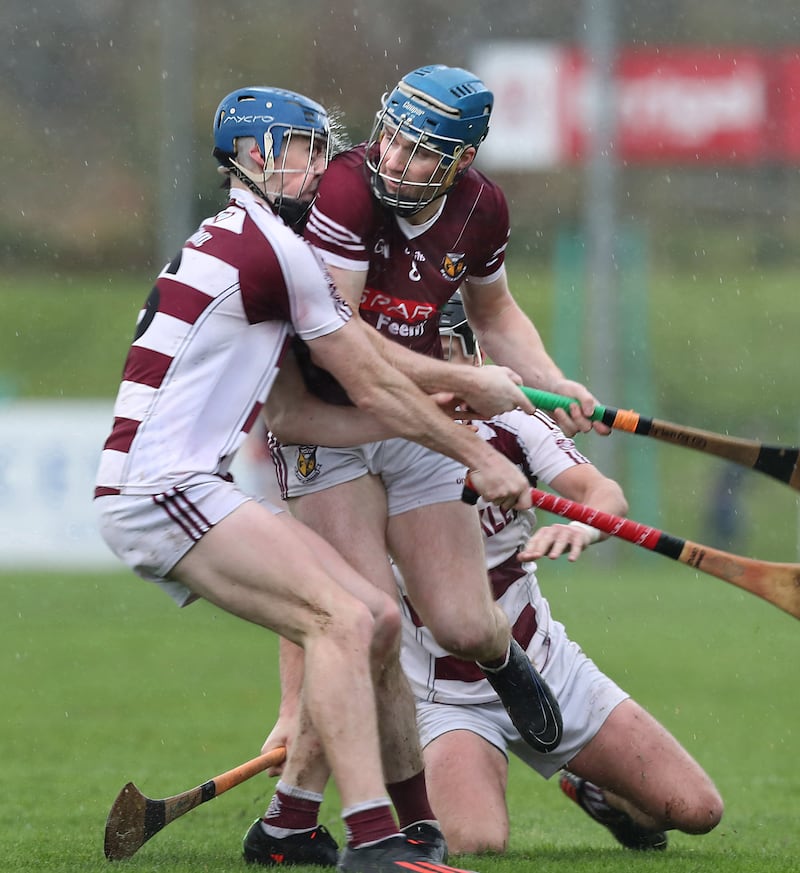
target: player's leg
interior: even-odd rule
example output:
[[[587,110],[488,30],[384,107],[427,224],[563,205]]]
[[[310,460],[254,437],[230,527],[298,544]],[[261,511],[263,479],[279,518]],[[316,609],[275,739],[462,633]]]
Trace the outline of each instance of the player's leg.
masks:
[[[510,629],[507,619],[495,602],[488,583],[486,562],[477,514],[473,508],[457,500],[423,506],[391,517],[388,529],[389,547],[403,577],[409,597],[421,618],[441,646],[456,656],[470,661],[491,662],[505,656],[510,637]]]
[[[341,449],[318,446],[282,445],[273,439],[271,450],[283,496],[288,500],[291,512],[335,547],[375,587],[397,601],[394,577],[387,555],[386,536],[387,497],[382,481],[369,466],[380,444],[374,443]],[[432,817],[424,785],[422,754],[416,733],[413,696],[400,666],[398,645],[374,675],[386,785],[395,805],[401,825]]]
[[[294,721],[294,731],[281,732],[281,727],[289,727],[280,719],[261,751],[266,751],[279,745],[284,745],[290,750],[284,766],[274,769],[280,771],[280,777],[265,813],[251,824],[242,840],[242,853],[245,861],[266,866],[311,865],[321,867],[334,867],[338,859],[338,845],[333,837],[319,821],[319,814],[330,772],[318,734],[311,723],[306,710],[302,703]],[[302,665],[302,652],[295,652],[292,643],[281,640],[282,658],[289,657],[298,665]]]
[[[425,745],[424,752],[428,790],[432,805],[451,851],[456,853],[503,852],[507,848],[509,831],[508,812],[505,798],[507,783],[507,759],[499,749],[469,730],[450,730]]]
[[[651,715],[632,699],[628,699],[616,706],[596,735],[568,764],[568,771],[600,788],[604,799],[611,807],[623,810],[638,824],[652,830],[676,829],[693,834],[707,833],[719,823],[723,810],[723,802],[711,779],[675,738]]]
[[[397,623],[391,609],[381,610],[382,617],[376,621],[365,601],[347,592],[360,584],[357,576],[327,543],[284,512],[277,516],[250,500],[213,527],[178,563],[171,574],[205,599],[240,617],[272,629],[302,646],[305,654],[303,695],[332,769],[345,807],[385,796],[379,756],[378,733],[370,661],[377,623],[383,647],[397,646]]]
[[[390,517],[388,541],[391,551],[402,574],[410,601],[440,646],[460,658],[478,662],[506,708],[516,728],[531,747],[540,752],[550,751],[560,744],[562,733],[562,719],[556,699],[523,650],[512,638],[508,619],[495,601],[489,585],[478,517],[474,509],[457,499],[423,506]]]
[[[396,600],[395,578],[388,560],[386,540],[387,513],[386,492],[379,477],[368,474],[315,493],[291,499],[288,504],[293,515],[325,539],[365,578],[387,595]],[[388,783],[402,782],[423,770],[422,756],[416,733],[414,703],[408,682],[400,666],[399,643],[390,655],[382,660],[382,667],[375,679],[385,774]]]
[[[270,509],[245,498],[231,484],[210,476],[177,491],[151,498],[104,497],[98,509],[99,520],[116,552],[143,577],[157,581],[170,577],[175,588],[169,591],[183,604],[192,592],[242,618],[275,630],[304,648],[303,698],[335,776],[344,807],[342,813],[349,842],[338,862],[342,870],[393,869],[402,864],[430,860],[425,848],[398,833],[384,785],[380,756],[371,659],[397,649],[400,628],[398,604],[362,579],[335,550],[285,512],[276,517]],[[360,588],[364,597],[350,594]]]
[[[382,755],[386,785],[402,829],[420,845],[425,847],[431,860],[441,862],[447,859],[447,846],[434,822],[434,814],[429,803],[425,782],[423,758],[416,729],[414,698],[400,663],[399,644],[381,662],[381,668],[374,676]],[[397,596],[394,574],[388,559],[386,539],[387,499],[383,482],[375,475],[367,474],[314,493],[294,498],[290,502],[291,511],[306,524],[324,537],[369,581],[396,602]]]

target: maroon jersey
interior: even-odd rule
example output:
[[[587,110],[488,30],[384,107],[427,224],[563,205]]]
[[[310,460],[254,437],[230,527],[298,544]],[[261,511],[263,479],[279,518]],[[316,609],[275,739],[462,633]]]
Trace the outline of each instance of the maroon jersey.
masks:
[[[374,198],[364,160],[365,150],[363,144],[336,157],[325,172],[304,235],[330,266],[356,271],[367,271],[366,285],[359,307],[361,317],[389,338],[431,357],[442,357],[439,336],[439,311],[468,276],[478,282],[491,280],[503,271],[509,228],[507,201],[498,186],[471,167],[442,201],[439,215],[422,225],[413,225],[382,205]],[[329,400],[333,399],[317,378],[308,380],[310,388]]]

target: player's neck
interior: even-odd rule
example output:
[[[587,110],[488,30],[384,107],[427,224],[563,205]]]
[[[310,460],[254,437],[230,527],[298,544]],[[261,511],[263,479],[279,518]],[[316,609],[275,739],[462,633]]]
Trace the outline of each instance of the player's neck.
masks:
[[[411,216],[407,216],[405,219],[410,225],[417,226],[425,224],[438,217],[445,204],[447,195],[443,195],[430,203],[424,207],[418,212]]]

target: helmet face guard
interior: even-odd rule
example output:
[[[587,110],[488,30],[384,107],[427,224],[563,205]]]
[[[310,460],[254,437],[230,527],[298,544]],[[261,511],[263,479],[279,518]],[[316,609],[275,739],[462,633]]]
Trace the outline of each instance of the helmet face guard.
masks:
[[[279,88],[250,87],[231,92],[220,104],[213,119],[214,155],[222,166],[229,169],[259,196],[267,200],[275,211],[290,224],[295,224],[305,216],[313,201],[313,197],[302,197],[313,166],[322,153],[323,168],[327,166],[330,155],[331,141],[328,115],[321,105],[300,94]],[[261,173],[246,169],[237,160],[236,140],[246,136],[255,139],[264,162]],[[305,166],[286,166],[292,142],[302,140],[307,156]],[[285,193],[288,178],[301,173],[302,178],[290,196]],[[265,193],[267,183],[275,174],[280,176],[276,189]]]
[[[265,173],[262,178],[264,185],[274,175],[279,176],[280,181],[276,191],[268,191],[267,197],[275,212],[288,224],[293,227],[301,224],[313,204],[316,192],[307,195],[307,182],[313,177],[312,166],[319,161],[319,155],[322,154],[322,167],[326,169],[330,158],[330,138],[313,130],[306,131],[290,125],[275,124],[269,133],[265,134],[263,155],[272,148],[272,154],[265,164]],[[286,161],[292,142],[297,140],[303,141],[306,154],[306,165],[299,167],[286,167]],[[291,196],[286,194],[285,190],[292,176],[301,176],[299,185],[295,186]],[[279,158],[274,157],[275,143],[278,139]]]
[[[458,160],[465,147],[460,143],[447,144],[455,153],[452,157],[441,144],[428,137],[406,117],[394,118],[385,108],[378,116],[367,148],[366,163],[371,175],[371,185],[376,198],[403,217],[413,215],[450,190],[456,181]],[[398,145],[398,139],[408,141],[409,148],[404,166],[399,174],[390,173],[385,166],[385,155]],[[433,168],[424,178],[416,180],[411,177],[412,163],[421,154],[428,158],[436,158]]]
[[[367,148],[366,164],[370,173],[373,192],[380,201],[401,215],[412,215],[449,191],[457,181],[459,159],[468,147],[477,148],[486,136],[494,96],[474,75],[464,70],[439,65],[418,69],[405,76],[392,91],[384,96]],[[390,173],[387,167],[387,153],[402,146],[404,166]],[[426,169],[421,174],[418,169],[424,165]]]

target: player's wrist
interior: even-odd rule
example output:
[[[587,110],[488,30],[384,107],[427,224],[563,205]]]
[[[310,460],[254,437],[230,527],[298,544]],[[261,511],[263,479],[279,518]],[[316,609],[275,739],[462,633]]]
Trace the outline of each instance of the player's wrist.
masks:
[[[555,372],[549,381],[550,386],[548,390],[556,394],[563,394],[570,395],[575,383],[561,372],[559,371]]]
[[[577,528],[584,534],[584,547],[587,547],[599,541],[602,535],[601,531],[591,526],[579,521],[571,521],[568,527]]]

